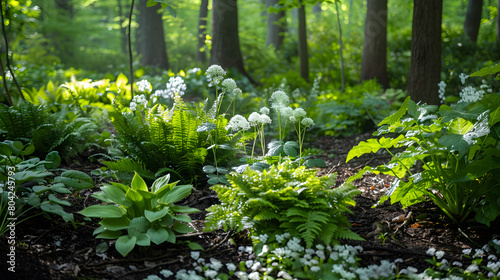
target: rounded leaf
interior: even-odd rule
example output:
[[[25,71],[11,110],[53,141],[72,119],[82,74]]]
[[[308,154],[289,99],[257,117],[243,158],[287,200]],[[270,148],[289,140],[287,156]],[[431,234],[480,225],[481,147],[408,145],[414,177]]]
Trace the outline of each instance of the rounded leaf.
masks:
[[[92,205],[78,212],[79,213],[83,215],[88,217],[109,218],[118,218],[123,216],[126,212],[121,208],[117,206],[113,205]]]
[[[115,247],[118,252],[124,257],[133,250],[134,246],[135,248],[137,238],[135,236],[131,237],[130,237],[126,235],[118,238],[115,244]]]
[[[147,234],[152,242],[158,245],[168,240],[169,238],[169,232],[164,228],[152,229],[154,228],[150,228],[147,230]]]

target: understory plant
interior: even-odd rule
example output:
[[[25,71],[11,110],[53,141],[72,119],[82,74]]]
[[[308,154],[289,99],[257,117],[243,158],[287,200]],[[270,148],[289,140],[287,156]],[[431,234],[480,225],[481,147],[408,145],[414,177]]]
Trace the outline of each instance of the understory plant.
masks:
[[[56,151],[49,153],[44,160],[34,157],[25,160],[24,158],[28,156],[34,152],[33,144],[25,145],[18,141],[13,141],[7,140],[0,143],[0,184],[0,235],[4,233],[6,229],[5,227],[8,216],[16,219],[16,224],[20,223],[35,216],[48,213],[62,217],[64,221],[74,223],[74,218],[73,214],[66,211],[63,207],[71,206],[71,202],[67,200],[68,196],[80,191],[94,186],[92,179],[86,174],[82,172],[74,170],[65,170],[58,176],[54,177],[56,172],[62,170],[58,168],[61,162],[61,158]],[[41,211],[37,214],[29,214],[32,209],[40,209]]]
[[[92,205],[78,212],[87,217],[101,218],[100,225],[94,232],[95,238],[110,239],[116,239],[115,248],[124,257],[131,252],[136,245],[148,247],[153,243],[158,245],[164,242],[176,243],[176,233],[190,233],[194,229],[186,224],[191,222],[190,217],[186,214],[199,212],[199,210],[191,207],[175,205],[191,193],[192,185],[179,185],[175,182],[170,183],[170,176],[166,175],[159,178],[149,187],[139,175],[135,174],[130,186],[114,182],[100,187],[101,191],[92,196],[106,203],[102,205]]]
[[[430,199],[454,222],[460,224],[475,212],[475,220],[488,225],[500,215],[500,200],[497,199],[500,194],[500,95],[496,94],[483,95],[474,91],[462,94],[462,100],[451,106],[445,105],[439,106],[420,105],[407,98],[399,110],[379,123],[379,130],[373,134],[385,136],[364,141],[350,151],[346,161],[359,156],[385,149],[392,157],[391,162],[374,168],[367,166],[355,176],[351,177],[349,181],[359,178],[366,172],[389,174],[395,177],[390,189],[380,202],[390,198],[392,203],[400,202],[405,207]]]
[[[209,213],[207,217],[206,230],[215,230],[220,228],[241,230],[248,228],[254,236],[266,234],[270,236],[286,232],[305,241],[310,248],[317,239],[328,244],[338,239],[362,239],[349,229],[351,225],[344,214],[351,211],[347,207],[355,205],[353,197],[360,193],[354,186],[347,184],[337,188],[331,188],[335,183],[335,176],[329,176],[317,177],[315,169],[307,169],[303,166],[299,166],[287,160],[271,167],[267,170],[259,171],[248,168],[241,173],[233,172],[227,175],[230,185],[216,185],[211,187],[216,191],[221,203],[208,208]]]

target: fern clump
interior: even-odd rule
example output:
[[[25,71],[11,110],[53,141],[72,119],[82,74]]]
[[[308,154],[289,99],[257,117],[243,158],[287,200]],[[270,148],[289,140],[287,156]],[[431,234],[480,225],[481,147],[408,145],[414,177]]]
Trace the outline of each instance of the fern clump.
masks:
[[[303,166],[296,167],[290,162],[284,162],[261,172],[247,168],[243,173],[232,173],[228,175],[229,185],[216,185],[212,187],[217,193],[221,203],[208,208],[209,213],[206,226],[206,230],[214,230],[223,227],[225,231],[231,228],[239,230],[250,228],[253,234],[258,235],[266,234],[271,237],[286,231],[296,237],[303,239],[309,248],[318,239],[328,244],[338,239],[362,239],[349,229],[350,224],[344,213],[351,211],[347,208],[355,204],[353,197],[360,193],[353,185],[346,185],[336,188],[331,188],[335,182],[334,176],[317,177],[315,169],[307,169]]]

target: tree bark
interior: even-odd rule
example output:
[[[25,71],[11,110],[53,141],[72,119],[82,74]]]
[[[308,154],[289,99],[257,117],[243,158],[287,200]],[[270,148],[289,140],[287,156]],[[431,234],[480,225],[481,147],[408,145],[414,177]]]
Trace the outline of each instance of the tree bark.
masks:
[[[309,82],[309,69],[308,54],[307,35],[307,31],[305,11],[305,6],[303,0],[299,0],[300,6],[298,9],[298,36],[300,67],[300,74],[303,79]]]
[[[411,53],[410,72],[408,83],[408,93],[413,101],[436,105],[440,104],[438,93],[438,84],[441,79],[440,75],[441,69],[441,28],[443,0],[414,0]]]
[[[213,0],[212,17],[212,44],[210,64],[217,64],[225,69],[234,68],[239,72],[249,78],[251,82],[255,83],[245,71],[239,42],[238,23],[238,15],[237,0]]]
[[[139,45],[140,49],[141,59],[140,61],[142,65],[157,67],[165,70],[169,69],[169,64],[165,39],[162,16],[159,12],[161,5],[157,5],[150,7],[146,7],[147,0],[140,0],[139,5],[140,16],[139,19],[139,31],[141,32]]]
[[[483,0],[469,0],[464,25],[464,30],[469,39],[476,44],[479,31],[482,14]]]
[[[276,51],[277,50],[281,49],[284,39],[284,33],[286,32],[284,20],[285,15],[285,11],[281,11],[277,13],[271,13],[267,12],[267,24],[266,43],[266,47],[273,45]],[[267,10],[272,6],[276,5],[280,0],[266,0],[266,6]]]
[[[198,61],[202,63],[206,63],[207,58],[206,55],[206,47],[205,43],[207,27],[208,7],[208,0],[201,0],[200,8],[199,12],[198,31],[198,40],[197,61]]]
[[[361,81],[375,79],[385,88],[389,87],[386,64],[387,66],[387,0],[371,0],[367,2],[367,11],[364,36],[363,52],[360,77]]]
[[[121,0],[117,0],[118,10],[118,14],[120,27],[121,41],[121,48],[123,53],[126,54],[127,54],[127,33],[126,28],[124,25],[124,21],[125,19],[122,5]]]

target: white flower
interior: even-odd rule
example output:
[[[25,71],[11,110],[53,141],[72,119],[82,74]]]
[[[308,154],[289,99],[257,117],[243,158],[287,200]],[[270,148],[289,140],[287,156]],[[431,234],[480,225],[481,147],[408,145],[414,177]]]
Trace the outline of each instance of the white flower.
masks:
[[[435,255],[437,259],[439,259],[443,258],[444,254],[445,254],[445,252],[440,250],[440,251],[435,252]]]
[[[249,124],[252,126],[254,126],[260,123],[260,114],[256,112],[252,112],[248,118]]]
[[[290,122],[294,123],[298,121],[297,120],[295,116],[290,116],[289,118]]]
[[[160,271],[160,275],[161,273],[163,277],[166,278],[167,278],[173,275],[174,273],[172,271],[165,269],[164,269]]]
[[[280,235],[275,235],[276,241],[279,243],[283,243],[286,239],[290,238],[290,233],[286,232]]]
[[[199,68],[192,68],[191,70],[190,68],[187,72],[187,73],[192,74],[198,73],[198,72],[202,70]]]
[[[483,96],[485,92],[484,90],[476,90],[474,87],[468,86],[464,88],[463,88],[461,92],[460,93],[461,100],[458,102],[467,102],[472,103],[482,99]]]
[[[478,120],[479,121],[474,124],[473,128],[463,135],[463,139],[470,145],[474,145],[476,142],[475,138],[476,139],[487,135],[490,133],[489,120],[489,110],[488,110],[484,112],[477,118]]]
[[[152,88],[151,84],[146,80],[142,80],[138,82],[136,82],[136,86],[137,85],[139,91],[144,92],[151,92]]]
[[[473,249],[465,249],[461,251],[463,252],[462,253],[466,255],[470,255],[472,250]]]
[[[207,269],[204,274],[206,278],[207,277],[211,279],[214,279],[217,275],[217,271],[212,270],[208,269]]]
[[[263,107],[260,109],[260,113],[262,114],[266,114],[267,116],[270,112],[269,108],[265,107]]]
[[[294,116],[298,119],[300,119],[306,116],[306,111],[304,109],[300,108],[296,108],[294,111]]]
[[[475,272],[479,270],[478,266],[476,264],[472,264],[468,266],[465,271],[471,272]]]
[[[222,82],[222,86],[230,93],[232,93],[234,89],[238,88],[237,87],[236,82],[231,78],[227,78]]]
[[[485,255],[484,251],[480,249],[476,249],[475,251],[475,255],[474,253],[473,258],[476,258],[485,256]]]
[[[236,266],[235,264],[231,263],[226,263],[226,266],[229,271],[235,271],[237,267]]]
[[[321,268],[318,266],[313,266],[309,269],[314,272],[318,272]]]
[[[255,262],[250,269],[254,271],[256,271],[261,268],[262,268],[262,266],[260,262]]]
[[[497,256],[496,256],[492,254],[488,256],[488,260],[493,260],[494,261],[498,260]]]
[[[242,90],[239,88],[235,88],[230,95],[231,98],[235,98],[242,95]]]
[[[272,103],[272,108],[276,109],[277,110],[281,110],[281,108],[288,106],[289,102],[289,98],[287,94],[285,92],[281,91],[275,91],[271,96],[270,100]]]
[[[148,280],[161,280],[161,278],[156,275],[151,275],[147,276],[148,277],[144,279]]]
[[[131,102],[130,101],[130,106],[129,106],[132,111],[134,111],[136,110],[138,105],[145,106],[146,106],[148,102],[144,95],[142,94],[143,95],[138,95],[134,96]]]
[[[277,277],[282,277],[284,279],[289,280],[293,280],[293,277],[285,271],[280,271],[277,275]]]
[[[459,76],[460,79],[462,84],[464,85],[466,80],[466,79],[470,76],[463,73],[462,72]]]
[[[443,81],[442,81],[438,84],[439,90],[438,88],[439,97],[441,101],[441,103],[444,103],[445,99],[445,91],[447,84]]]
[[[500,246],[500,239],[494,239],[492,240],[494,244]]]
[[[210,258],[210,265],[213,270],[217,271],[221,270],[220,269],[223,265],[219,260],[212,258]]]
[[[206,72],[206,76],[210,86],[218,85],[223,79],[226,74],[226,73],[221,66],[217,65],[211,65],[207,70]]]
[[[259,273],[255,271],[255,272],[250,273],[248,276],[249,279],[252,280],[259,280],[260,278]]]
[[[264,234],[257,236],[257,239],[261,241],[262,243],[266,243],[269,237],[267,234]]]
[[[286,248],[276,248],[276,249],[272,251],[278,258],[285,258],[289,256],[290,256],[291,252],[292,251]]]
[[[452,264],[452,266],[456,266],[461,267],[464,265],[460,262],[458,261],[453,261]]]
[[[314,121],[310,118],[303,118],[301,122],[301,124],[305,127],[310,127],[314,125]]]
[[[401,258],[398,258],[394,260],[394,263],[402,263],[405,261]]]
[[[193,251],[191,252],[191,256],[194,260],[198,260],[200,256],[200,252],[198,251]]]
[[[246,272],[238,271],[233,274],[237,277],[239,278],[237,279],[247,280],[248,278],[248,274]]]
[[[176,77],[171,77],[166,85],[167,96],[171,98],[175,97],[176,95],[179,96],[183,96],[185,91],[187,88],[182,77],[178,76]]]
[[[243,116],[239,115],[236,115],[231,118],[226,127],[226,130],[232,129],[234,131],[244,130],[245,131],[250,129],[250,124]]]
[[[290,107],[284,107],[280,109],[280,113],[282,117],[283,116],[285,119],[289,119],[292,115],[293,117],[294,110]]]

